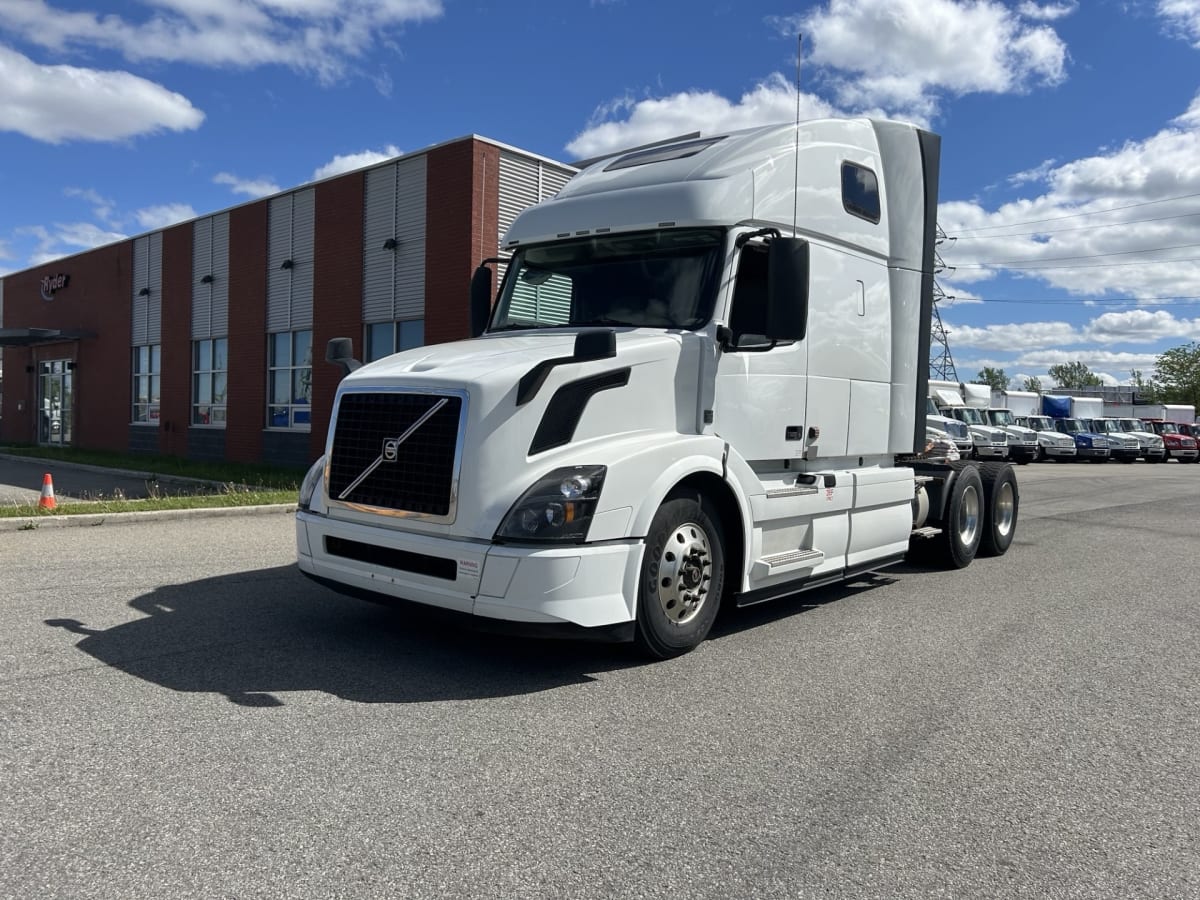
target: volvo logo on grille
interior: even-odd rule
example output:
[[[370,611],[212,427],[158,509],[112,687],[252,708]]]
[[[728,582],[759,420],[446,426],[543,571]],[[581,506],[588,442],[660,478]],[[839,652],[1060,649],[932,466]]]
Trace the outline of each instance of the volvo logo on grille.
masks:
[[[428,421],[443,407],[447,404],[448,400],[443,398],[433,405],[397,438],[384,438],[380,455],[343,491],[338,496],[338,500],[344,500],[385,462],[393,463],[397,461],[399,448],[414,433]]]

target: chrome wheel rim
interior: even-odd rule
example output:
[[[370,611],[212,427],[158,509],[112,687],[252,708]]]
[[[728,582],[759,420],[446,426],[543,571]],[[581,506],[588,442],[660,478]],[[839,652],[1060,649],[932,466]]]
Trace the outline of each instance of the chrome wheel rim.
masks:
[[[666,619],[676,625],[683,625],[694,619],[704,606],[711,592],[713,563],[709,538],[703,528],[694,523],[685,523],[678,526],[669,534],[650,573],[655,580],[657,600]]]
[[[971,546],[975,541],[979,527],[980,509],[981,504],[979,493],[974,485],[968,485],[964,491],[961,500],[958,517],[957,528],[961,543],[965,546]]]
[[[1001,486],[994,506],[994,525],[998,534],[1005,537],[1009,535],[1014,525],[1016,504],[1014,486],[1009,482],[1004,482]]]

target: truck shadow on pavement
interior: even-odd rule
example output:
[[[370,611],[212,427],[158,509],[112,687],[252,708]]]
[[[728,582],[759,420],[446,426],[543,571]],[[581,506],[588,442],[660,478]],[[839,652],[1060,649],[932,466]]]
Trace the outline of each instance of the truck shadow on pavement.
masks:
[[[129,606],[144,616],[103,630],[71,618],[48,619],[45,624],[81,636],[76,647],[108,666],[177,692],[215,692],[244,707],[279,707],[285,702],[276,695],[294,691],[320,691],[351,701],[367,703],[404,703],[504,697],[593,682],[595,673],[639,665],[642,660],[627,646],[503,637],[471,631],[458,620],[421,607],[385,607],[342,597],[305,580],[292,565],[165,586],[131,600]]]

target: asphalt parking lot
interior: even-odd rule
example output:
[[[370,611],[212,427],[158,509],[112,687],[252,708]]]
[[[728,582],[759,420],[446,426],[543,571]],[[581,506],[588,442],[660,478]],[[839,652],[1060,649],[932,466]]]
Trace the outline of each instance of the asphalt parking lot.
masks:
[[[1019,532],[1008,555],[948,573],[905,566],[834,588],[729,614],[700,649],[676,660],[648,665],[623,647],[535,642],[475,634],[433,618],[344,599],[298,576],[288,515],[0,533],[0,603],[9,633],[0,654],[3,796],[0,806],[0,897],[578,897],[1183,898],[1200,896],[1200,610],[1197,606],[1200,466],[1022,466]]]

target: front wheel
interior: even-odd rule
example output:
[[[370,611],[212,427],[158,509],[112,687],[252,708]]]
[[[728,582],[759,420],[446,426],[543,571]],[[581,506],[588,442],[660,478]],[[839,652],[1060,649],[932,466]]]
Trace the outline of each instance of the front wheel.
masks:
[[[666,499],[651,522],[645,545],[639,582],[635,638],[640,648],[651,656],[662,659],[680,655],[694,649],[707,635],[718,611],[724,584],[723,538],[718,518],[704,498],[676,497]]]

